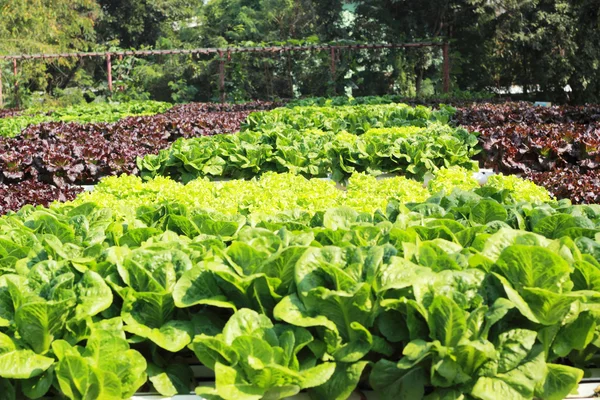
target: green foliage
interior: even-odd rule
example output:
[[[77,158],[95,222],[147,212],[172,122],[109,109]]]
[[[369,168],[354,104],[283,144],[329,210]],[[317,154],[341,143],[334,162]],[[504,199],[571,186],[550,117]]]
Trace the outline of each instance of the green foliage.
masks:
[[[443,192],[450,193],[456,186],[462,190],[470,190],[479,187],[479,183],[473,176],[472,172],[456,166],[453,166],[448,168],[443,168],[438,171],[433,179],[429,180],[428,187],[433,193]],[[494,186],[498,189],[502,189],[500,188]]]
[[[124,213],[143,204],[149,206],[162,201],[176,201],[186,205],[226,214],[237,214],[249,215],[257,219],[274,214],[289,212],[310,213],[344,205],[350,206],[359,211],[373,212],[377,209],[384,209],[390,200],[394,199],[401,202],[417,202],[425,200],[429,195],[428,191],[418,182],[401,177],[379,180],[371,176],[360,174],[351,175],[346,191],[338,190],[334,182],[318,179],[308,179],[292,174],[265,173],[260,179],[247,181],[239,180],[223,182],[212,182],[200,179],[192,181],[184,185],[167,178],[158,177],[146,182],[134,176],[111,177],[103,179],[92,192],[81,194],[74,204],[92,202]]]
[[[217,178],[250,178],[266,172],[292,172],[308,177],[330,177],[337,182],[343,182],[354,172],[366,172],[376,175],[384,173],[398,173],[421,180],[426,173],[434,172],[443,166],[457,165],[472,169],[476,168],[471,159],[477,139],[463,130],[437,125],[413,133],[416,129],[397,129],[392,133],[381,134],[377,131],[358,136],[344,132],[335,134],[318,131],[299,131],[275,128],[267,132],[243,132],[239,134],[177,140],[169,149],[161,150],[158,155],[148,155],[136,161],[142,177],[168,176],[185,183],[200,177]]]
[[[596,353],[595,276],[599,263],[596,240],[600,213],[597,206],[572,206],[566,203],[515,203],[500,190],[460,191],[410,203],[392,202],[383,210],[363,212],[334,204],[312,214],[272,212],[260,219],[201,210],[205,206],[191,202],[207,196],[198,192],[188,201],[168,201],[137,180],[138,207],[127,214],[81,201],[49,209],[28,207],[0,219],[0,302],[0,374],[6,387],[19,398],[62,395],[70,399],[129,397],[148,380],[164,395],[189,392],[194,383],[188,366],[177,362],[191,349],[201,363],[216,371],[215,387],[198,386],[197,393],[208,398],[284,398],[306,388],[315,398],[345,399],[360,382],[368,382],[382,399],[411,399],[445,397],[491,399],[490,388],[510,398],[563,398],[582,378],[581,370]],[[237,182],[228,191],[238,193],[246,185],[255,185],[276,206],[278,191],[294,192],[301,178],[287,175],[291,180],[272,188],[265,182]],[[124,184],[129,178],[114,179],[113,193]],[[573,366],[557,364],[566,358]],[[183,193],[176,183],[174,193]]]
[[[49,112],[38,109],[30,109],[20,116],[0,119],[0,136],[11,137],[17,135],[28,126],[46,122],[58,121],[63,122],[93,123],[100,122],[115,122],[127,116],[135,116],[152,115],[164,112],[172,106],[168,103],[151,101],[143,102],[109,103],[93,103],[55,109]]]
[[[362,134],[372,128],[377,128],[401,126],[414,126],[425,127],[430,122],[439,122],[443,124],[447,123],[455,111],[452,107],[445,107],[435,110],[422,106],[411,107],[405,104],[392,104],[382,105],[364,105],[332,107],[309,107],[280,108],[267,112],[257,112],[250,114],[243,128],[247,130],[264,131],[282,126],[298,130],[313,129],[319,129],[324,131],[337,133],[341,131],[346,131],[357,134]]]
[[[436,190],[428,190],[419,182],[401,176],[379,179],[369,175],[356,173],[351,175],[344,190],[340,190],[333,181],[317,179],[307,179],[297,175],[286,173],[277,174],[269,172],[254,180],[237,180],[222,182],[211,182],[207,180],[198,179],[183,185],[167,178],[160,177],[144,182],[139,178],[132,176],[110,177],[103,179],[95,188],[93,192],[83,193],[71,204],[78,205],[91,202],[106,208],[111,208],[121,215],[131,215],[134,209],[142,205],[150,206],[165,202],[177,202],[189,207],[193,207],[229,215],[241,214],[258,221],[271,215],[293,213],[310,217],[316,213],[332,207],[349,207],[360,212],[373,213],[377,210],[384,211],[391,200],[401,203],[422,202],[432,195],[439,194]],[[507,211],[498,210],[494,203],[483,203],[474,209],[474,220],[483,224],[495,219],[493,215],[503,215],[502,221],[507,219]],[[492,193],[508,202],[517,203],[529,200],[508,189],[499,190],[489,185],[485,185],[478,190],[483,194]],[[453,180],[447,180],[443,176],[435,179],[437,183],[447,189],[446,194],[452,193],[455,188],[460,189]],[[562,229],[577,227],[576,222],[561,225]],[[462,174],[468,176],[469,171],[462,169]],[[55,207],[61,207],[60,202]],[[556,235],[564,234],[559,231]]]
[[[506,189],[514,193],[517,197],[530,202],[538,201],[542,202],[550,200],[550,195],[544,187],[536,185],[532,182],[528,180],[525,180],[513,175],[504,175],[500,174],[491,176],[488,178],[487,185],[498,190]]]
[[[214,336],[201,334],[196,336],[191,346],[199,360],[214,370],[218,377],[215,388],[198,387],[195,392],[201,396],[219,396],[225,399],[258,399],[266,397],[276,399],[292,396],[304,389],[322,385],[330,379],[336,368],[336,363],[327,362],[311,367],[301,367],[319,355],[315,353],[298,356],[302,349],[311,344],[314,340],[309,330],[282,325],[273,325],[270,319],[249,309],[240,309],[228,321],[220,334]]]
[[[441,168],[456,165],[472,169],[477,168],[470,158],[477,153],[477,137],[460,128],[452,128],[443,124],[447,122],[454,111],[452,107],[441,107],[439,111],[419,106],[413,108],[405,105],[390,104],[340,107],[297,107],[293,109],[282,108],[271,111],[250,114],[241,133],[233,135],[221,135],[178,140],[169,148],[136,160],[142,177],[168,176],[183,182],[188,182],[199,177],[220,178],[250,178],[269,171],[297,173],[307,177],[331,177],[338,182],[345,181],[353,172],[366,172],[376,175],[384,173],[398,173],[421,180],[426,173],[434,172]]]
[[[2,0],[0,4],[3,16],[0,26],[0,54],[60,53],[70,51],[88,51],[93,48],[95,39],[94,24],[100,13],[100,8],[95,0],[77,0],[73,1],[59,0],[54,1],[12,0]],[[28,94],[34,90],[45,90],[68,82],[71,78],[69,73],[61,73],[78,67],[75,59],[60,59],[51,68],[52,61],[41,60],[31,63],[19,63],[18,77],[12,77],[12,70],[6,62],[2,67],[5,102],[10,106],[24,105]],[[6,90],[14,85],[16,78],[19,84],[19,92]]]
[[[102,41],[116,40],[124,48],[138,48],[144,45],[155,45],[162,37],[169,36],[173,31],[173,24],[183,21],[193,16],[198,3],[181,0],[153,1],[131,0],[97,0],[104,13],[98,22],[97,31]]]
[[[311,96],[399,94],[406,97],[430,97],[466,100],[488,98],[489,94],[516,85],[523,86],[527,99],[586,102],[597,101],[598,64],[600,59],[599,4],[593,0],[568,1],[540,0],[525,1],[439,0],[408,1],[362,0],[348,3],[340,0],[212,0],[205,3],[179,0],[144,1],[88,0],[43,2],[4,0],[1,5],[7,19],[0,29],[0,53],[29,53],[95,50],[156,48],[160,49],[239,46],[261,46],[336,43],[450,41],[452,93],[442,95],[442,53],[440,48],[424,48],[341,51],[335,53],[336,73],[330,71],[330,52],[267,54],[239,53],[227,57],[225,87],[227,100],[291,98]],[[141,94],[163,101],[219,99],[219,56],[174,56],[168,57],[127,58],[121,62],[129,63],[133,60],[127,98],[142,99]],[[61,60],[20,63],[19,92],[5,91],[9,105],[26,104],[30,93],[41,91],[57,96],[65,88],[81,86],[89,96],[108,95],[104,61]],[[7,89],[13,85],[9,64],[2,69]],[[562,89],[568,84],[573,89],[570,94]],[[125,95],[122,90],[112,95]]]

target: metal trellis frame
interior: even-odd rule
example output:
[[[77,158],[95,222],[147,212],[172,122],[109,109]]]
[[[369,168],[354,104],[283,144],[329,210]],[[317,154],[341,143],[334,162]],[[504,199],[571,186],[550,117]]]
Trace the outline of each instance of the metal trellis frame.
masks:
[[[221,101],[225,101],[225,66],[226,60],[224,56],[225,52],[229,61],[231,53],[264,53],[306,51],[329,51],[331,58],[330,71],[334,79],[336,71],[335,53],[342,49],[350,50],[373,49],[411,48],[434,47],[441,47],[443,56],[443,90],[446,94],[450,89],[450,73],[449,44],[437,42],[419,42],[415,43],[354,44],[342,44],[298,46],[239,47],[216,48],[177,49],[165,50],[138,50],[103,52],[87,52],[40,54],[0,55],[0,61],[12,61],[15,80],[15,93],[18,93],[17,60],[55,59],[66,58],[106,58],[107,77],[109,91],[113,92],[112,71],[112,57],[117,56],[120,60],[125,56],[145,56],[190,54],[194,55],[205,54],[217,54],[219,58],[219,86]],[[2,74],[0,70],[0,107],[3,107],[2,84]]]

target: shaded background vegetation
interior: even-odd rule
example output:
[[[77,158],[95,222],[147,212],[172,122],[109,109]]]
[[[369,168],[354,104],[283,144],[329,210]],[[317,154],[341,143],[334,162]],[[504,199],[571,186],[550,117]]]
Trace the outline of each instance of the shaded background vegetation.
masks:
[[[450,41],[452,88],[455,96],[476,96],[481,92],[500,92],[519,85],[523,91],[521,98],[579,103],[600,101],[600,1],[591,0],[206,0],[0,0],[0,54],[15,54],[66,51],[89,51],[154,48],[158,49],[358,42],[399,42],[429,40]],[[339,51],[335,77],[329,72],[330,56],[328,52],[269,54],[232,54],[225,67],[227,100],[268,99],[339,94],[364,95],[392,93],[410,96],[438,96],[441,90],[441,51],[437,48],[422,49]],[[112,96],[118,99],[154,99],[178,102],[215,100],[219,98],[218,75],[218,56],[156,56],[115,60],[113,73],[117,90]],[[22,61],[19,66],[19,92],[13,90],[12,64],[1,62],[7,106],[15,105],[17,94],[23,105],[34,105],[44,101],[65,104],[104,99],[108,94],[104,60],[62,60],[56,61]]]

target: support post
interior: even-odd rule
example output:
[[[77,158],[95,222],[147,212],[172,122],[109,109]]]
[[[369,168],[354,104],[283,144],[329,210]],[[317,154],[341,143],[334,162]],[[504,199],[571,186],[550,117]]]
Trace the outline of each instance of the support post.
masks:
[[[331,64],[330,68],[332,77],[332,80],[335,80],[336,67],[335,58],[335,48],[331,47],[331,53],[330,51],[331,59]]]
[[[123,56],[124,55],[120,54],[118,60],[119,58],[119,71],[117,79],[120,81],[122,80],[122,76],[121,72],[123,68],[122,64]],[[122,85],[117,88],[119,92],[124,90],[124,87]]]
[[[443,57],[443,93],[449,93],[450,89],[450,69],[449,50],[449,46],[448,42],[445,42],[442,47]]]
[[[0,108],[3,108],[4,103],[3,102],[3,89],[2,72],[2,68],[0,64]]]
[[[112,71],[111,54],[107,52],[106,57],[107,66],[108,86],[109,92],[112,93],[113,91]]]
[[[336,92],[336,71],[335,52],[335,48],[331,47],[330,51],[331,63],[330,67],[332,84],[334,95]]]
[[[13,71],[15,82],[14,84],[15,100],[17,108],[21,107],[20,106],[20,102],[18,90],[19,90],[18,73],[17,64],[17,60],[13,58]]]
[[[223,57],[223,52],[219,51],[219,83],[220,97],[221,103],[224,103],[225,101],[225,61]]]

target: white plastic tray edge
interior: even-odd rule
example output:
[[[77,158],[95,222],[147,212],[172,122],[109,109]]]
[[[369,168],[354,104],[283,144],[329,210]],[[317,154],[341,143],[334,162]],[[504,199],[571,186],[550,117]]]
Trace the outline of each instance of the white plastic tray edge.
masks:
[[[164,397],[158,394],[136,394],[130,400],[203,400],[203,398],[199,396],[194,394],[184,395],[178,395],[171,397]],[[360,400],[365,398],[365,396],[367,400],[377,400],[377,396],[376,396],[371,392],[360,392],[364,394],[364,397],[357,393],[353,393],[348,400]],[[309,395],[305,393],[301,393],[286,399],[290,400],[310,400]]]
[[[600,387],[600,381],[595,382],[586,382],[579,385],[577,394],[570,395],[564,400],[590,399],[594,398],[596,389]],[[164,397],[158,394],[150,394],[152,393],[144,394],[140,393],[133,396],[130,400],[203,400],[203,398],[195,394],[183,395],[178,395],[171,397]],[[372,392],[365,391],[360,394],[356,393],[353,393],[348,400],[364,400],[365,398],[368,400],[378,400],[378,396]],[[288,400],[311,400],[307,393],[301,393],[299,394],[288,398]]]

